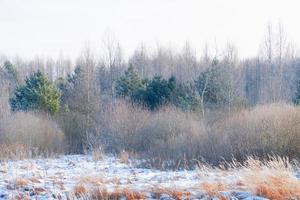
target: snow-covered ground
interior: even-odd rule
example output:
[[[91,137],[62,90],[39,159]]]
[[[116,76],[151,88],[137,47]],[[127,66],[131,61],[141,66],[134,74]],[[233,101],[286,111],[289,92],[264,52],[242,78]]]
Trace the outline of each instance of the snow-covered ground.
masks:
[[[224,183],[224,185],[238,185],[240,176],[238,174],[231,172],[226,173],[220,169],[213,172],[209,170],[195,170],[189,171],[185,170],[177,171],[161,171],[153,169],[147,169],[131,167],[130,164],[125,164],[115,157],[104,156],[102,160],[94,161],[92,156],[80,155],[73,155],[71,156],[63,156],[53,159],[32,159],[17,161],[8,161],[0,163],[0,199],[14,199],[19,196],[22,199],[55,199],[57,198],[66,199],[66,196],[72,194],[76,186],[84,184],[94,186],[105,186],[108,191],[125,188],[136,191],[146,192],[149,199],[154,198],[151,192],[156,188],[164,189],[167,191],[188,191],[191,195],[191,199],[208,199],[206,191],[202,189],[203,184],[213,182]],[[241,186],[235,190],[230,190],[222,192],[223,196],[231,196],[231,199],[243,199],[247,200],[254,199],[264,199],[253,196]],[[161,199],[168,199],[168,194],[160,196]],[[216,195],[215,199],[218,199]]]

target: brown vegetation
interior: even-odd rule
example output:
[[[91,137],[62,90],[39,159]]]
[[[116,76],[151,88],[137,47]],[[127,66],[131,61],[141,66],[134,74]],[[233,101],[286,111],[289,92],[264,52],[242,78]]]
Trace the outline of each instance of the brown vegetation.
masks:
[[[260,196],[265,197],[269,199],[278,199],[282,200],[295,199],[300,199],[300,181],[294,175],[293,165],[285,158],[276,157],[272,157],[267,161],[259,161],[252,158],[249,158],[243,168],[241,173],[243,182],[246,187],[252,190],[252,192]]]
[[[79,197],[87,193],[87,190],[85,186],[81,184],[80,184],[76,186],[75,185],[74,192],[75,196]]]
[[[21,159],[39,156],[50,156],[54,154],[62,153],[64,149],[64,134],[62,131],[49,115],[44,114],[40,113],[20,112],[11,112],[8,102],[9,96],[4,86],[4,90],[3,87],[0,92],[0,160],[7,159]]]
[[[19,113],[13,113],[7,116],[1,120],[0,125],[1,128],[0,133],[0,144],[3,150],[1,150],[1,159],[20,159],[28,157],[33,157],[41,155],[46,156],[50,156],[58,153],[62,153],[64,148],[63,144],[64,140],[64,134],[56,124],[49,118],[47,116],[37,115],[29,113],[17,112]]]
[[[152,157],[155,160],[160,159],[164,161],[171,160],[177,160],[177,164],[183,166],[184,162],[178,163],[184,159],[192,159],[199,151],[199,149],[193,147],[200,145],[200,142],[204,143],[206,139],[205,128],[201,120],[197,115],[190,113],[185,113],[175,108],[164,108],[157,112],[151,112],[139,107],[132,106],[123,102],[119,102],[108,107],[104,113],[103,116],[105,122],[99,129],[103,131],[100,133],[99,138],[104,137],[104,140],[109,138],[108,142],[104,142],[106,151],[120,152],[123,157],[131,157],[121,152],[131,152],[131,155],[135,153],[148,157]]]
[[[23,187],[28,185],[28,180],[22,178],[18,178],[17,180],[16,178],[15,185],[18,187]]]
[[[104,123],[99,126],[100,134],[93,140],[105,141],[99,145],[104,146],[104,150],[111,152],[132,152],[144,158],[148,158],[144,164],[148,166],[163,168],[169,167],[180,168],[190,167],[203,160],[216,165],[225,160],[229,161],[234,158],[239,161],[243,161],[249,156],[254,155],[265,159],[270,154],[274,154],[298,159],[300,143],[299,137],[300,123],[300,109],[296,107],[286,104],[279,104],[263,105],[248,109],[238,109],[231,113],[218,117],[211,114],[209,123],[205,122],[202,117],[194,113],[184,112],[178,109],[166,107],[155,112],[151,112],[139,107],[132,106],[123,102],[119,102],[108,107],[103,114]]]
[[[249,110],[243,110],[232,115],[233,116],[220,122],[214,130],[217,138],[223,137],[219,142],[219,146],[216,147],[218,155],[228,159],[228,155],[233,155],[236,159],[241,160],[245,159],[249,155],[255,155],[261,157],[267,157],[268,154],[272,154],[284,156],[288,156],[291,158],[298,158],[300,150],[300,139],[299,135],[300,125],[300,108],[285,104],[273,104],[269,105],[261,105]]]
[[[201,189],[203,190],[209,195],[213,197],[214,196],[218,196],[220,195],[219,192],[224,191],[225,191],[226,187],[223,183],[213,182],[209,183],[211,182],[206,182],[201,184]]]
[[[162,195],[167,195],[176,200],[180,200],[183,199],[187,200],[191,199],[191,193],[189,191],[185,191],[178,189],[177,191],[176,189],[164,188],[157,186],[159,187],[154,187],[152,190],[152,192],[154,196],[154,198],[160,199]]]

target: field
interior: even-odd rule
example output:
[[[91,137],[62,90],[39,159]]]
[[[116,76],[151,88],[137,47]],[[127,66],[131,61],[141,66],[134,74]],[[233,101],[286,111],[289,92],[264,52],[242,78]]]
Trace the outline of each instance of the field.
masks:
[[[57,158],[45,159],[28,159],[16,161],[7,161],[1,163],[0,172],[0,199],[166,199],[243,199],[248,200],[252,199],[261,200],[266,198],[271,199],[300,199],[300,174],[296,172],[299,170],[287,160],[279,158],[272,158],[267,162],[263,162],[250,158],[243,166],[233,162],[229,164],[215,168],[203,165],[193,170],[162,171],[153,169],[140,168],[134,167],[141,161],[114,157],[110,156],[104,156],[98,157],[86,155],[72,155],[68,156],[61,156]]]
[[[249,3],[233,0],[224,1],[170,0],[163,1],[119,0],[112,1],[84,0],[69,1],[37,0],[24,1],[0,0],[0,200],[136,200],[140,199],[161,200],[300,200],[300,50],[297,46],[297,38],[290,38],[288,31],[292,31],[292,36],[300,35],[299,26],[295,16],[285,17],[285,13],[291,15],[298,14],[298,4],[284,1],[281,5],[276,2],[248,1]],[[285,32],[284,17],[289,24]]]

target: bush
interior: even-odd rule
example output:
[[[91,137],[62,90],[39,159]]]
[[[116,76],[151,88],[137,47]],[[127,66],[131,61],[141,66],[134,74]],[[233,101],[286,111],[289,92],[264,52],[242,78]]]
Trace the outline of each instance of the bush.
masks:
[[[255,155],[261,157],[265,157],[269,154],[273,154],[292,157],[291,158],[299,157],[300,149],[300,108],[285,104],[273,104],[269,105],[261,105],[249,110],[244,110],[235,114],[227,120],[223,121],[214,129],[215,135],[219,141],[216,145],[216,149],[220,149],[217,153],[218,155],[223,156],[228,159],[229,156],[233,156],[237,159],[241,160],[245,159],[247,155]]]
[[[57,123],[59,124],[63,131],[65,135],[65,142],[67,146],[68,153],[74,153],[79,154],[83,153],[91,147],[87,140],[88,135],[93,134],[94,136],[95,128],[97,121],[94,121],[92,117],[86,114],[80,113],[82,112],[71,111],[67,111],[62,113],[57,117]],[[99,141],[94,141],[97,142]]]
[[[31,113],[18,112],[9,115],[2,119],[0,123],[2,124],[0,134],[0,143],[3,144],[13,146],[21,146],[31,152],[31,156],[35,156],[42,155],[46,156],[58,153],[62,153],[63,149],[63,144],[64,134],[52,120],[47,116],[31,114]]]
[[[191,113],[185,113],[178,109],[169,107],[166,107],[156,112],[152,112],[144,108],[133,106],[123,102],[118,102],[107,107],[103,114],[103,124],[99,128],[100,132],[97,139],[94,138],[93,141],[97,141],[102,140],[101,144],[105,146],[106,151],[119,153],[124,150],[130,152],[137,153],[145,158],[155,158],[169,161],[174,160],[178,161],[183,159],[191,160],[201,154],[201,150],[205,150],[206,146],[205,144],[201,145],[199,144],[206,143],[207,137],[205,127],[199,117]]]
[[[6,86],[0,84],[0,120],[6,116],[9,115],[10,111],[9,102],[8,104],[9,96],[8,91]],[[0,134],[1,132],[1,126],[0,127]],[[1,125],[1,122],[0,124]]]
[[[300,151],[300,108],[294,107],[290,105],[282,104],[263,105],[250,109],[238,110],[230,116],[227,115],[220,118],[216,116],[214,123],[204,123],[201,117],[193,113],[185,112],[175,108],[170,107],[166,107],[154,112],[122,102],[118,102],[107,107],[102,116],[103,118],[102,123],[99,127],[100,132],[97,138],[90,141],[102,141],[98,144],[104,146],[106,151],[119,153],[124,150],[130,152],[137,153],[144,158],[146,158],[157,166],[167,164],[173,167],[191,166],[195,160],[203,160],[212,164],[219,164],[225,160],[229,161],[234,158],[239,161],[243,161],[250,155],[258,156],[261,158],[265,158],[272,154],[294,158],[298,158]]]
[[[137,149],[137,144],[141,139],[140,133],[142,129],[148,122],[152,114],[149,111],[122,101],[118,101],[120,102],[112,103],[105,108],[102,115],[100,127],[99,128],[100,132],[99,137],[101,141],[101,144],[104,144],[107,150],[119,153],[123,150],[131,151],[132,150]]]

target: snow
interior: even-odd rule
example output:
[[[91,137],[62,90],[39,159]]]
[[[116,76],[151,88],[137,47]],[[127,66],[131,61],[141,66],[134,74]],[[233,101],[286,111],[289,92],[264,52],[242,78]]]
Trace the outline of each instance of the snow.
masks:
[[[105,156],[100,161],[94,161],[92,156],[84,155],[69,155],[51,159],[31,159],[16,161],[6,161],[0,163],[0,199],[14,199],[16,195],[24,194],[32,199],[54,199],[59,195],[64,199],[74,191],[74,187],[83,181],[88,179],[97,181],[102,184],[104,184],[108,191],[112,191],[117,188],[128,188],[137,191],[150,192],[152,188],[156,187],[174,190],[187,191],[191,192],[192,196],[199,198],[201,195],[205,200],[205,191],[201,191],[201,183],[215,180],[231,184],[237,181],[239,177],[233,173],[224,174],[224,172],[218,171],[214,172],[194,170],[167,171],[163,171],[152,169],[146,169],[133,167],[129,164],[125,164],[115,157]],[[254,197],[247,191],[238,191],[236,197],[231,196],[233,192],[225,192],[224,195],[232,197],[231,199],[262,199],[264,198]],[[28,182],[23,187],[15,183],[19,180],[24,180]],[[32,192],[38,188],[41,192]],[[165,198],[160,199],[168,199],[166,193]]]

